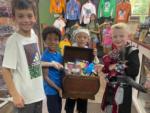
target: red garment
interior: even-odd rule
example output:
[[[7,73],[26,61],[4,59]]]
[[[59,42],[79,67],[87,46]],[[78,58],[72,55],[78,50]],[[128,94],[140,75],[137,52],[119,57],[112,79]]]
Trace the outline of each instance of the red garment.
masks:
[[[102,110],[106,110],[105,109],[108,105],[112,105],[112,113],[118,113],[118,107],[115,101],[115,95],[118,88],[119,84],[117,84],[114,86],[112,85],[111,87],[110,83],[107,83],[103,97],[101,106]],[[111,70],[110,72],[109,67],[111,64],[116,64],[118,61],[119,57],[118,54],[119,56],[119,51],[117,49],[113,49],[112,52],[111,52],[107,55],[103,56],[103,59],[102,59],[104,63],[104,68],[101,70],[105,73],[109,75],[107,75],[108,78],[112,78],[118,75],[120,75],[120,73],[119,73],[115,70]]]
[[[104,111],[108,104],[109,105],[111,104],[109,103],[108,102],[108,98],[110,99],[111,98],[112,100],[112,113],[118,113],[118,107],[115,101],[115,96],[118,86],[115,86],[113,89],[110,85],[109,87],[109,83],[107,83],[105,89],[105,90],[102,101],[101,108],[103,111]],[[110,90],[114,91],[113,92],[113,94],[108,97],[109,89]],[[111,96],[111,97],[110,97],[110,96]]]
[[[118,4],[116,10],[116,23],[120,22],[124,22],[127,23],[130,15],[131,13],[131,6],[130,2],[122,2]]]

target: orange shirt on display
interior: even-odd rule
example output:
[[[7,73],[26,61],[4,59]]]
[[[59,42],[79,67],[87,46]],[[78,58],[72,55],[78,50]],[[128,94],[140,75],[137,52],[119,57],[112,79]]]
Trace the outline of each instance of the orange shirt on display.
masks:
[[[131,4],[128,2],[122,2],[118,4],[116,10],[116,23],[120,22],[124,22],[127,23],[130,15],[131,13]]]
[[[50,13],[61,14],[65,9],[65,0],[50,0],[50,10],[49,8],[50,12]]]

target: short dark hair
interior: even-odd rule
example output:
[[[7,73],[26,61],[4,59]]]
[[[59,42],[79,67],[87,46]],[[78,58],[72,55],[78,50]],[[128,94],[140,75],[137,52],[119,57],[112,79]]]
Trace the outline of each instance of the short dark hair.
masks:
[[[69,33],[65,33],[63,37],[67,37],[70,41],[71,38],[71,35]]]
[[[61,39],[61,33],[59,29],[53,26],[48,26],[50,27],[47,27],[43,30],[42,35],[44,42],[46,39],[48,34],[56,34],[59,38],[59,42]]]
[[[31,0],[12,0],[12,15],[15,16],[15,10],[17,9],[22,10],[31,8],[33,10],[35,17],[36,15],[36,10],[35,6]]]

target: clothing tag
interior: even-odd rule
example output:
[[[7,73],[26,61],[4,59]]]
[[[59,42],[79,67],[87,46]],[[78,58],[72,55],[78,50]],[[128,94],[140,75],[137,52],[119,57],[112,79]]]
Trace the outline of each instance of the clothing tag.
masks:
[[[115,96],[115,101],[117,105],[124,103],[123,102],[124,91],[123,87],[120,87],[120,85],[117,89]]]

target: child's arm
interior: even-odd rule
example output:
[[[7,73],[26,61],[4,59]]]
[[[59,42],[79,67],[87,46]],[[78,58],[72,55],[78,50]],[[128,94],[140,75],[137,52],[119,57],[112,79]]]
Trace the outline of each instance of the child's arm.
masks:
[[[93,50],[94,59],[94,63],[97,64],[99,64],[99,60],[97,56],[97,49],[95,47]]]
[[[63,68],[63,65],[59,63],[54,61],[50,62],[46,62],[42,61],[41,62],[42,67],[53,67],[57,69],[58,69],[58,70]]]
[[[14,83],[12,79],[12,75],[10,69],[6,68],[3,68],[2,73],[4,80],[5,81],[8,88],[9,92],[13,99],[13,102],[16,107],[20,108],[24,107],[24,99],[23,98],[19,93],[16,88]]]
[[[91,32],[97,34],[99,34],[99,31],[93,30],[88,30]]]
[[[138,53],[140,52],[138,50],[134,50],[133,52],[129,54],[127,60],[127,64],[126,62],[127,68],[125,69],[125,73],[134,79],[135,79],[135,78],[138,74],[140,65]]]
[[[57,90],[60,96],[61,98],[62,96],[62,89],[55,84],[48,76],[48,68],[43,68],[43,77],[46,82],[52,87]]]

